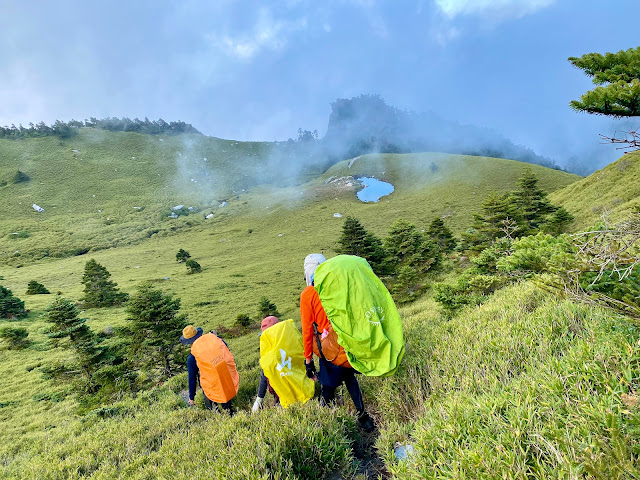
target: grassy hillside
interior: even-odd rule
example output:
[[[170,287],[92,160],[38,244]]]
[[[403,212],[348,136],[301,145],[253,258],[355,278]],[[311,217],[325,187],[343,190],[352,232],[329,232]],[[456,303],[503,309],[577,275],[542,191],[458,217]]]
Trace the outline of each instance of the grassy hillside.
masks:
[[[0,251],[12,253],[0,258],[0,282],[21,297],[31,311],[25,320],[0,320],[0,326],[27,327],[32,345],[19,351],[0,348],[0,422],[5,436],[0,444],[0,477],[15,478],[360,478],[373,474],[367,437],[358,429],[346,391],[340,394],[339,407],[327,411],[314,402],[284,411],[270,408],[251,416],[248,411],[257,389],[259,343],[256,332],[228,341],[240,371],[239,414],[230,419],[204,410],[198,393],[196,409],[187,409],[180,396],[188,381],[184,373],[134,396],[126,394],[114,403],[80,411],[70,385],[42,379],[42,368],[70,354],[50,345],[41,313],[55,295],[24,295],[29,280],[35,280],[73,300],[81,299],[83,266],[92,257],[105,266],[124,292],[134,293],[137,286],[147,281],[182,299],[182,311],[206,330],[222,325],[231,326],[240,312],[256,317],[260,296],[273,300],[284,318],[299,320],[298,299],[303,286],[302,264],[305,254],[321,251],[332,257],[345,215],[355,215],[369,231],[383,236],[400,216],[424,228],[438,215],[457,233],[468,227],[474,213],[489,192],[511,190],[526,167],[533,169],[545,191],[556,191],[580,179],[574,175],[508,160],[430,153],[411,155],[369,155],[335,165],[319,176],[293,177],[263,156],[271,144],[245,144],[205,138],[190,150],[192,171],[186,177],[176,174],[190,137],[157,138],[125,133],[92,138],[96,132],[82,131],[79,138],[87,150],[49,138],[29,140],[33,154],[21,153],[18,142],[0,142],[0,178],[10,178],[19,168],[31,180],[0,187],[0,204],[11,213],[0,218]],[[365,400],[381,428],[374,445],[387,473],[403,478],[638,478],[640,359],[637,354],[639,330],[625,319],[592,307],[574,305],[542,291],[527,282],[501,291],[482,306],[465,310],[453,319],[445,317],[428,296],[402,308],[407,353],[398,374],[386,379],[362,378]],[[369,174],[393,183],[395,191],[377,203],[361,203],[355,195],[358,188],[351,177]],[[127,324],[125,308],[86,309],[82,314],[95,332]],[[191,275],[174,258],[181,247],[203,266],[202,273]],[[176,219],[166,219],[168,207],[179,204],[192,205],[201,212]],[[416,453],[405,463],[396,461],[393,447],[409,443]],[[91,249],[88,253],[60,258],[42,251],[59,248],[62,256],[78,246]],[[258,166],[269,170],[245,183],[239,172],[259,172]],[[31,210],[32,202],[45,207],[44,215]],[[44,191],[51,204],[32,199]],[[240,154],[250,149],[265,149],[254,156]],[[205,220],[203,213],[215,212],[213,220]],[[229,148],[217,161],[214,152]]]
[[[52,137],[0,141],[0,224],[0,262],[17,264],[47,257],[62,257],[139,241],[156,234],[171,233],[203,220],[205,215],[217,211],[220,202],[234,198],[253,185],[278,182],[288,184],[319,172],[308,152],[300,150],[298,146],[265,142],[240,142],[196,135],[154,136],[120,132],[116,133],[82,128],[78,135],[65,141]],[[167,219],[172,206],[194,207],[192,218]],[[11,181],[18,170],[30,179],[16,184]],[[34,203],[46,210],[39,214],[32,207]]]
[[[333,255],[344,219],[334,217],[335,213],[357,216],[371,232],[384,236],[393,222],[401,216],[425,229],[435,216],[445,216],[447,222],[456,232],[465,228],[471,223],[471,215],[490,191],[512,189],[519,175],[527,168],[534,168],[544,189],[553,190],[574,180],[576,176],[553,170],[506,160],[436,154],[416,155],[390,155],[361,157],[348,169],[348,161],[337,164],[320,178],[304,185],[289,187],[256,187],[229,201],[229,206],[218,209],[212,221],[193,215],[173,220],[148,219],[152,229],[165,229],[133,245],[119,245],[120,234],[126,238],[127,229],[120,224],[111,225],[117,248],[105,249],[63,259],[47,259],[32,264],[22,257],[11,258],[10,266],[0,268],[3,285],[22,296],[28,282],[33,279],[40,281],[52,292],[59,292],[76,301],[82,296],[81,280],[85,263],[92,257],[105,266],[122,289],[131,294],[141,282],[152,281],[166,291],[181,297],[184,310],[209,329],[221,324],[231,325],[238,313],[255,314],[259,298],[265,295],[274,301],[285,316],[297,316],[297,300],[302,283],[301,266],[305,254],[318,250]],[[76,238],[79,234],[64,234],[54,228],[61,215],[57,212],[49,220],[33,211],[27,213],[33,233],[29,238],[12,238],[9,234],[0,240],[4,248],[55,248],[59,239]],[[345,175],[376,175],[393,183],[397,190],[377,203],[362,203],[356,197],[356,186],[347,187],[345,182],[325,183],[328,178]],[[105,234],[84,226],[86,215],[72,210],[60,221],[69,223],[63,228],[85,230],[99,242],[105,238]],[[179,248],[185,248],[203,267],[203,273],[188,276],[184,265],[174,261]],[[122,310],[89,311],[90,320],[100,324],[117,323],[124,315]],[[38,296],[25,297],[28,309],[39,310],[50,300]],[[136,219],[147,214],[147,209],[131,214],[129,226],[134,233],[145,227]],[[54,226],[45,231],[36,223],[40,218]],[[430,167],[432,163],[438,168],[435,174]]]
[[[343,184],[303,183],[318,176],[321,161],[300,145],[230,141],[196,135],[152,136],[121,132],[116,133],[83,129],[78,136],[66,141],[51,137],[17,140],[0,140],[0,186],[0,212],[0,263],[18,266],[45,258],[66,257],[144,241],[150,237],[172,235],[199,225],[217,225],[226,215],[260,217],[266,206],[296,207],[302,203],[309,205],[331,198],[338,198],[334,204],[346,213],[361,215],[374,231],[386,229],[391,215],[381,216],[369,205],[364,205],[355,198],[355,187],[345,189]],[[414,154],[410,155],[369,155],[358,158],[349,169],[349,162],[341,162],[326,173],[324,179],[334,175],[375,175],[392,181],[397,191],[382,203],[415,221],[424,222],[438,215],[450,217],[450,223],[456,231],[467,227],[473,211],[489,191],[511,189],[524,168],[531,167],[539,176],[543,187],[551,191],[575,181],[577,176],[515,161],[442,154]],[[170,219],[171,207],[180,205],[193,209],[188,216]],[[28,181],[12,183],[17,171],[26,174]],[[34,203],[46,210],[40,214],[31,207]],[[205,221],[205,216],[212,213],[213,220]],[[226,200],[230,207],[218,208]],[[260,189],[259,185],[269,185],[268,190]]]
[[[543,293],[530,283],[507,288],[481,307],[468,310],[452,321],[439,315],[432,301],[426,298],[402,309],[407,353],[398,374],[388,379],[363,379],[365,400],[381,427],[377,447],[388,471],[400,478],[582,478],[625,479],[640,476],[637,464],[640,418],[637,398],[640,358],[635,347],[640,337],[637,327],[592,307],[578,306]],[[323,410],[314,402],[285,411],[269,408],[253,416],[243,411],[231,419],[199,409],[186,409],[177,393],[187,385],[184,374],[133,399],[126,399],[78,418],[68,387],[40,380],[38,366],[62,354],[47,348],[41,320],[33,316],[16,324],[28,326],[36,344],[18,353],[0,350],[0,360],[4,375],[0,396],[4,440],[0,448],[0,474],[10,478],[352,478],[364,470],[358,448],[361,441],[347,397],[335,411]],[[252,337],[253,351],[241,351],[232,343],[236,358],[244,356],[249,362],[241,367],[242,383],[257,382],[257,338]],[[392,451],[397,444],[412,444],[415,453],[405,462],[398,462]],[[239,405],[246,409],[255,389],[242,388]]]
[[[562,205],[576,217],[574,228],[579,229],[584,229],[602,220],[603,213],[611,223],[625,219],[630,211],[640,205],[640,152],[636,152],[625,155],[615,162],[583,179],[556,191],[551,196],[552,202]]]

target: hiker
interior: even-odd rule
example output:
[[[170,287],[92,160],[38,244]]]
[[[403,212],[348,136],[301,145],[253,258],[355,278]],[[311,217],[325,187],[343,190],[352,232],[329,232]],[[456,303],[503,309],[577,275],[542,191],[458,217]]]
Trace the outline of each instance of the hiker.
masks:
[[[233,356],[229,350],[227,344],[213,331],[204,335],[201,327],[196,328],[192,325],[188,325],[184,330],[179,342],[185,345],[191,345],[191,352],[187,359],[187,364],[189,383],[189,405],[194,405],[197,378],[199,381],[204,394],[205,407],[211,410],[218,410],[216,403],[224,410],[233,415],[234,411],[231,401],[237,394],[239,386],[239,378]]]
[[[300,295],[300,307],[305,364],[308,378],[320,381],[322,402],[327,405],[335,402],[336,389],[344,382],[347,389],[352,399],[358,415],[358,421],[364,430],[371,432],[374,428],[374,423],[364,407],[361,391],[353,369],[346,359],[343,348],[342,352],[328,361],[323,353],[315,345],[319,344],[322,336],[326,337],[329,331],[333,332],[332,328],[314,286],[314,274],[317,267],[326,260],[322,254],[310,254],[304,260],[304,276],[307,286]],[[319,371],[316,370],[313,358],[313,352],[319,357]]]
[[[270,384],[262,369],[261,372],[258,394],[252,408],[253,413],[257,412],[262,406],[267,389],[274,397],[274,405],[279,406],[280,402],[279,398],[277,394]],[[268,316],[263,319],[261,323],[261,331],[264,332],[268,328],[279,322],[278,318],[274,316]]]

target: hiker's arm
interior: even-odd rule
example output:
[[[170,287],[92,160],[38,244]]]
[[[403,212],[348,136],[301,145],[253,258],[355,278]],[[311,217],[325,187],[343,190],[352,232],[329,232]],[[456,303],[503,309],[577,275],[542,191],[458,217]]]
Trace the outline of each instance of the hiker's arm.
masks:
[[[306,289],[301,293],[300,304],[301,324],[302,330],[304,354],[307,363],[312,360],[313,350],[312,344],[313,342],[313,328],[314,314],[309,295],[305,295]]]
[[[258,393],[257,397],[263,399],[265,397],[268,385],[267,378],[264,374],[264,371],[261,371],[261,375],[260,380]]]
[[[197,363],[195,358],[191,353],[187,360],[188,379],[189,387],[189,397],[190,403],[194,401],[196,391],[198,368]]]

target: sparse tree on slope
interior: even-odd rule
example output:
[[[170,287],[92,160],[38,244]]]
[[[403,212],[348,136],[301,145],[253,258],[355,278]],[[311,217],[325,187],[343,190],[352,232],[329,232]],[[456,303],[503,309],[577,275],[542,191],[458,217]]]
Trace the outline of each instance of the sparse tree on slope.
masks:
[[[10,290],[0,285],[0,318],[4,318],[19,317],[23,316],[27,313],[24,308],[24,302],[18,298],[14,296]]]
[[[360,222],[356,218],[348,216],[343,224],[341,237],[338,241],[339,245],[337,251],[338,253],[359,256],[366,259],[369,263],[374,271],[379,274],[384,270],[384,260],[386,254],[381,241],[373,235],[367,232]]]
[[[564,207],[559,207],[548,220],[544,226],[543,230],[547,233],[551,234],[556,236],[561,234],[567,232],[568,228],[574,220],[574,216],[569,213]]]
[[[27,338],[29,333],[26,328],[18,327],[4,327],[0,329],[0,339],[5,341],[8,349],[12,349],[16,350],[24,348],[28,346],[30,342]]]
[[[394,276],[387,279],[389,289],[397,301],[407,301],[413,298],[423,290],[426,273],[438,263],[440,258],[439,248],[426,233],[419,231],[415,225],[401,219],[393,224],[384,244],[387,255],[388,266],[393,269]]]
[[[46,287],[42,284],[34,280],[32,280],[28,283],[28,287],[26,293],[27,295],[44,294],[50,294],[50,293]]]
[[[93,258],[86,263],[82,282],[85,286],[83,299],[85,307],[89,308],[96,307],[105,307],[121,305],[128,300],[128,294],[119,291],[116,283],[109,280],[110,274],[106,268],[98,263]]]
[[[182,263],[187,261],[191,256],[188,251],[184,250],[185,249],[180,248],[176,255],[176,261],[180,262]]]
[[[282,315],[278,311],[276,305],[272,302],[264,295],[260,300],[258,306],[258,314],[260,320],[268,316],[280,317]]]
[[[519,209],[523,227],[531,234],[536,233],[545,222],[548,215],[556,211],[557,208],[548,201],[546,193],[538,187],[538,179],[528,167],[517,182],[517,190],[513,192],[513,196]]]
[[[385,246],[390,262],[397,268],[404,266],[409,266],[418,273],[424,273],[439,261],[439,254],[438,249],[432,240],[424,233],[419,231],[415,225],[399,218],[393,225],[385,241]]]
[[[109,353],[106,347],[100,345],[100,340],[90,329],[86,324],[87,318],[78,318],[79,312],[76,306],[69,300],[58,296],[51,305],[45,309],[45,318],[53,325],[48,335],[52,340],[55,346],[69,346],[76,352],[86,391],[90,393],[95,392],[98,387],[93,380],[93,375],[107,358]],[[68,374],[70,372],[59,372]]]
[[[431,223],[427,231],[428,234],[431,238],[438,246],[442,252],[450,252],[454,250],[457,243],[450,229],[445,224],[441,218],[435,218]]]
[[[187,268],[187,273],[190,274],[199,273],[203,270],[202,269],[199,263],[192,259],[188,259],[185,264]]]
[[[131,299],[127,307],[128,319],[130,323],[131,341],[130,356],[135,363],[145,367],[160,368],[165,376],[171,376],[183,367],[181,363],[176,361],[174,351],[183,328],[187,325],[186,315],[179,313],[181,303],[179,298],[175,299],[159,290],[154,289],[151,285],[145,284],[139,288],[137,293]]]
[[[473,214],[474,220],[470,230],[462,234],[463,242],[463,249],[475,252],[479,252],[490,246],[495,239],[507,236],[507,232],[505,230],[508,225],[515,225],[517,229],[510,233],[511,236],[518,236],[522,228],[519,224],[519,210],[516,203],[510,194],[500,194],[492,191],[481,205],[481,212]]]

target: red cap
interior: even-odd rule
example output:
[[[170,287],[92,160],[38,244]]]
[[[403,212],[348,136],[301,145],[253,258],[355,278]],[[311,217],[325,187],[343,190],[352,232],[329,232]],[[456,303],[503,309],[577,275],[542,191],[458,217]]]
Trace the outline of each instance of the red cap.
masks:
[[[268,316],[263,319],[261,323],[261,330],[263,331],[279,322],[278,318],[274,316]]]

